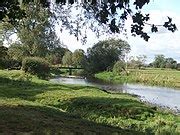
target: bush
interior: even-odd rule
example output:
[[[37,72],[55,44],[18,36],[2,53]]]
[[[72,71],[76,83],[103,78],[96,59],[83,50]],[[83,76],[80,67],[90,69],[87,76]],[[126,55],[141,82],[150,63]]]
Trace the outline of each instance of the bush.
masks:
[[[5,59],[0,59],[0,69],[5,69],[6,68],[6,64]]]
[[[21,62],[17,60],[11,59],[0,59],[0,69],[14,69],[19,70],[21,67]]]
[[[118,74],[116,75],[120,75],[124,70],[125,72],[125,63],[122,61],[118,61],[114,64],[113,69],[113,73]]]
[[[40,78],[44,79],[48,77],[50,72],[50,70],[49,63],[45,60],[41,58],[37,57],[29,57],[25,58],[22,62],[22,68],[24,71],[34,75],[36,75]]]

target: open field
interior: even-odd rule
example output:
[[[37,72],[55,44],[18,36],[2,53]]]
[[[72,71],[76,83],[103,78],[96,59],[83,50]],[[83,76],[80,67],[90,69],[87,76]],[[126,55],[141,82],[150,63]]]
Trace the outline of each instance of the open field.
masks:
[[[147,105],[141,102],[135,97],[125,94],[110,94],[93,87],[73,85],[64,85],[52,84],[46,81],[42,80],[30,75],[26,75],[21,71],[10,71],[0,70],[0,134],[11,134],[15,133],[22,134],[26,133],[33,134],[53,134],[57,133],[62,134],[86,134],[90,135],[99,134],[107,135],[112,134],[120,134],[124,135],[129,134],[155,134],[160,135],[169,134],[178,135],[180,132],[180,116],[172,114],[169,112],[160,110],[156,107]]]
[[[142,83],[150,85],[156,85],[169,87],[173,87],[180,88],[180,71],[175,70],[161,69],[150,69],[140,70],[130,69],[129,71],[129,75],[116,75],[111,72],[104,72],[96,74],[95,77],[101,79],[108,81],[119,83],[129,82],[132,83]]]

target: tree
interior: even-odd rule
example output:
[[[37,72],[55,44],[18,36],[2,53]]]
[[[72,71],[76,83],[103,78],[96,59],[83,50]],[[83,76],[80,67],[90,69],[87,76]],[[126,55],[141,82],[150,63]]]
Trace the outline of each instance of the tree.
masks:
[[[177,69],[178,63],[177,65],[177,61],[172,58],[165,58],[165,56],[163,55],[156,55],[155,58],[154,62],[152,64],[154,67],[159,68],[166,68]]]
[[[50,63],[55,65],[58,64],[62,64],[62,59],[65,54],[65,52],[69,51],[66,47],[62,45],[63,46],[58,46],[53,49],[50,50],[46,56],[46,58]]]
[[[66,28],[70,30],[70,33],[75,35],[79,40],[79,36],[82,36],[82,41],[86,41],[87,33],[82,34],[82,28],[90,28],[99,35],[99,30],[100,32],[99,25],[107,29],[107,31],[102,31],[108,33],[121,33],[126,30],[124,30],[124,25],[128,17],[132,18],[133,22],[131,26],[131,32],[133,36],[137,35],[141,37],[147,41],[150,37],[144,29],[144,25],[151,25],[151,32],[157,32],[159,27],[165,27],[170,31],[175,32],[177,29],[176,25],[172,23],[172,19],[168,16],[168,21],[164,22],[164,24],[160,25],[153,24],[149,24],[148,21],[150,19],[149,14],[144,14],[141,10],[144,6],[150,2],[150,0],[135,0],[133,4],[135,7],[135,10],[130,3],[130,0],[122,0],[118,1],[110,0],[104,0],[103,2],[98,0],[92,0],[91,3],[85,0],[75,8],[81,7],[83,9],[81,13],[76,16],[70,16],[69,14],[72,10],[73,6],[68,7],[64,6],[66,2],[65,0],[56,0],[56,3],[53,9],[48,0],[34,0],[35,3],[40,3],[45,9],[49,8],[49,11],[53,13],[54,18],[61,22],[61,26],[65,26]],[[21,20],[25,15],[21,9],[17,0],[12,1],[8,0],[2,0],[0,4],[1,11],[0,12],[0,20],[3,20],[7,15],[8,21],[12,24],[16,24],[17,20]],[[33,0],[21,0],[23,4],[28,4]],[[74,0],[71,0],[67,2],[71,5],[75,3]],[[76,19],[72,21],[72,18]],[[97,25],[94,25],[95,21]]]
[[[137,59],[136,64],[137,62],[137,67],[140,68],[144,66],[145,66],[145,64],[147,57],[146,55],[140,55],[136,57]]]
[[[5,59],[7,56],[8,48],[4,46],[0,45],[0,59]]]
[[[26,13],[25,15],[24,9],[23,11],[20,7],[20,2],[19,4],[18,0],[1,0],[0,3],[0,21],[4,21],[4,18],[8,18],[8,20],[11,24],[15,25],[16,23],[16,22],[25,17]]]
[[[165,68],[166,62],[165,56],[163,55],[157,55],[156,54],[155,59],[153,63],[153,66],[156,68]]]
[[[128,43],[127,42],[120,39],[116,40],[117,39],[111,39],[107,40],[101,41],[96,44],[91,48],[88,49],[87,56],[87,60],[88,62],[86,66],[86,70],[87,70],[92,73],[95,73],[101,71],[107,70],[108,68],[112,68],[112,67],[116,61],[120,60],[119,59],[123,60],[125,56],[125,54],[129,52],[130,51],[130,47]]]
[[[22,48],[26,51],[26,55],[24,56],[32,56],[45,57],[51,51],[61,46],[61,43],[59,39],[58,39],[54,29],[54,26],[52,25],[49,11],[38,4],[29,4],[28,6],[26,5],[23,6],[23,10],[24,9],[26,14],[26,18],[23,18],[21,21],[17,22],[17,25],[15,27],[9,23],[8,22],[4,22],[3,24],[5,37],[9,38],[8,37],[13,34],[16,33],[20,41],[21,47],[20,46],[18,53],[21,49],[22,50],[21,54],[25,53],[24,52],[22,49]],[[13,45],[13,48],[15,49]],[[8,34],[11,33],[10,35]]]
[[[72,58],[72,52],[68,51],[67,51],[63,57],[62,60],[63,65],[72,66],[73,65]]]
[[[19,43],[13,43],[13,45],[12,43],[8,49],[8,54],[11,59],[16,59],[14,60],[22,61],[24,57],[25,57],[29,56],[29,52],[26,47]]]
[[[84,65],[82,65],[84,61],[85,57],[85,53],[84,55],[85,52],[81,49],[77,49],[77,51],[76,49],[72,55],[72,61],[74,66],[78,67],[78,66],[82,67]]]
[[[145,64],[147,56],[145,55],[140,55],[138,56],[133,57],[133,56],[130,57],[128,62],[127,63],[128,67],[133,68],[139,68],[140,70],[140,68],[145,66]]]
[[[176,69],[177,67],[177,61],[176,61],[172,58],[166,58],[165,62],[166,60],[166,64],[165,67],[167,68]]]

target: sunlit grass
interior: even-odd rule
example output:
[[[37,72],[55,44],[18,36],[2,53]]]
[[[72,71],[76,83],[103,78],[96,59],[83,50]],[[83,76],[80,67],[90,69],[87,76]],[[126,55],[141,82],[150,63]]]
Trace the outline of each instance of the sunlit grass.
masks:
[[[118,83],[130,82],[131,83],[135,82],[138,83],[142,83],[150,85],[157,85],[162,86],[173,87],[180,88],[180,71],[175,70],[159,69],[151,69],[139,70],[135,70],[131,69],[130,71],[129,69],[129,75],[116,75],[111,72],[104,72],[96,74],[96,76],[97,78]]]

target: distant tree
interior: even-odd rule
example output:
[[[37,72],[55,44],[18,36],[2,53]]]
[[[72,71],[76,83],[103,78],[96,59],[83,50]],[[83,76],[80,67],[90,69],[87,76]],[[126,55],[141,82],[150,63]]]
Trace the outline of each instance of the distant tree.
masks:
[[[72,53],[73,52],[67,51],[63,57],[62,60],[63,65],[72,66],[73,64],[72,57]]]
[[[165,67],[167,68],[176,69],[177,67],[177,61],[176,61],[172,58],[166,58],[165,62],[166,60],[166,64]]]
[[[82,67],[83,62],[85,58],[85,54],[84,50],[80,49],[77,49],[77,51],[76,49],[72,55],[72,58],[73,66],[79,67],[78,66]]]
[[[154,60],[153,65],[155,68],[165,68],[166,64],[166,60],[164,55],[156,55]]]
[[[146,55],[141,55],[137,56],[138,65],[139,69],[140,67],[144,67],[145,65],[145,64],[147,57]]]
[[[179,70],[180,70],[180,63],[178,63],[176,69]]]
[[[107,40],[101,41],[96,44],[91,48],[88,49],[87,56],[88,63],[86,67],[88,68],[86,69],[90,71],[88,72],[95,73],[101,71],[107,70],[108,68],[112,68],[115,62],[119,60],[119,59],[123,60],[127,52],[128,53],[130,50],[130,46],[127,42],[120,39],[111,39]]]
[[[62,64],[62,59],[65,54],[65,52],[69,51],[66,47],[60,46],[59,46],[55,47],[55,48],[50,50],[46,56],[46,58],[50,63],[54,65],[58,64]]]
[[[139,68],[140,70],[140,68],[145,66],[145,64],[147,57],[146,55],[140,55],[138,56],[134,56],[136,57],[131,56],[129,61],[128,62],[128,67],[131,68]]]
[[[156,55],[153,63],[152,63],[155,68],[167,68],[176,69],[177,67],[177,61],[172,58],[165,58],[165,56],[163,55]]]

